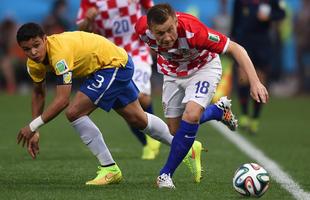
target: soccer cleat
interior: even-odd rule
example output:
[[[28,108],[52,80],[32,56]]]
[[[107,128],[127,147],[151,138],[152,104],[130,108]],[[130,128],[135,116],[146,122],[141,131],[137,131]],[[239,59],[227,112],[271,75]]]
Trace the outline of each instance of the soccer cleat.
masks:
[[[250,121],[249,130],[250,134],[254,134],[253,135],[257,133],[259,128],[259,120],[257,119],[253,119]]]
[[[198,183],[200,182],[202,177],[201,172],[202,172],[201,161],[201,156],[202,146],[201,142],[195,140],[191,148],[188,153],[183,160],[183,161],[185,164],[190,170],[193,176],[194,182]]]
[[[86,181],[86,185],[101,185],[116,184],[122,181],[122,174],[118,166],[116,164],[108,167],[103,167],[99,166],[98,169],[96,178],[87,182]]]
[[[231,107],[231,100],[228,99],[227,96],[223,96],[225,97],[221,97],[215,104],[217,107],[223,110],[223,116],[221,122],[225,124],[230,130],[235,131],[238,126],[238,121],[232,112]]]
[[[145,145],[143,148],[142,152],[142,156],[141,159],[144,160],[151,160],[155,159],[156,156],[154,152],[150,147],[149,145]]]
[[[161,143],[158,141],[154,139],[147,135],[146,136],[147,146],[148,144],[154,153],[156,157],[159,153],[159,151]]]
[[[175,187],[172,180],[170,176],[170,174],[166,174],[165,173],[161,174],[161,175],[157,177],[157,181],[156,181],[158,188],[162,188],[175,189]]]
[[[239,119],[239,124],[240,128],[247,131],[250,127],[250,118],[246,115],[241,115]]]

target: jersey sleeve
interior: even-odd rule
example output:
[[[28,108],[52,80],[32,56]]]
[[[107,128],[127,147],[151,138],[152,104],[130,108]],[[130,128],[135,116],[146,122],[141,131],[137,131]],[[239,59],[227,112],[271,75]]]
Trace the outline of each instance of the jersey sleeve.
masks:
[[[80,5],[77,16],[76,23],[77,24],[81,23],[84,19],[86,15],[87,10],[93,6],[95,6],[88,0],[81,0]]]
[[[71,54],[66,54],[65,53],[66,57],[60,57],[57,59],[55,59],[55,64],[54,62],[53,67],[55,71],[56,77],[56,81],[57,85],[72,84],[72,80],[73,62],[73,54],[71,57]]]
[[[62,75],[70,71],[73,71],[74,63],[73,54],[69,51],[64,51],[62,52],[56,56],[55,55],[52,62],[52,66],[54,70],[56,75]]]
[[[38,83],[44,81],[46,76],[46,71],[44,66],[41,66],[41,65],[34,62],[29,59],[27,61],[27,71],[29,75],[33,81],[34,82]]]
[[[207,50],[218,54],[225,53],[227,49],[229,42],[229,38],[228,38],[223,34],[212,29],[208,27],[202,23],[192,23],[190,28],[193,35],[190,40],[193,46],[199,49],[205,49]]]

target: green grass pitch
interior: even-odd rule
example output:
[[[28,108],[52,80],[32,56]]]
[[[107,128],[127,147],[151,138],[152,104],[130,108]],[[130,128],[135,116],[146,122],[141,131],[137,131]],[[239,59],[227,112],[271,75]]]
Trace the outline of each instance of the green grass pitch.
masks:
[[[92,118],[102,131],[106,142],[123,173],[124,181],[117,185],[111,185],[103,187],[97,187],[85,186],[85,181],[93,178],[96,173],[97,161],[83,144],[73,129],[62,114],[53,121],[41,128],[40,154],[36,160],[32,160],[23,147],[16,145],[16,136],[20,128],[30,121],[30,96],[8,96],[0,94],[0,199],[32,199],[127,199],[179,199],[246,199],[235,192],[232,186],[232,179],[234,171],[243,163],[254,162],[246,156],[209,125],[202,125],[198,133],[198,138],[210,152],[202,154],[202,163],[205,170],[203,174],[204,178],[200,184],[193,183],[190,174],[185,166],[181,165],[177,170],[174,176],[174,181],[177,189],[173,191],[167,190],[160,190],[155,187],[155,180],[169,153],[169,148],[163,145],[157,158],[151,161],[144,161],[140,160],[141,152],[141,146],[129,130],[125,122],[114,112],[108,113],[98,110],[91,115]],[[284,171],[291,175],[296,182],[306,191],[310,191],[310,116],[309,96],[299,98],[283,99],[271,98],[270,102],[263,110],[261,121],[261,128],[259,134],[254,137],[241,132],[244,136],[280,165]],[[271,187],[261,199],[278,199],[285,200],[294,198],[275,181],[271,178]],[[155,98],[155,112],[162,117],[162,112],[160,104],[160,98]],[[233,110],[238,111],[237,101],[233,99]]]

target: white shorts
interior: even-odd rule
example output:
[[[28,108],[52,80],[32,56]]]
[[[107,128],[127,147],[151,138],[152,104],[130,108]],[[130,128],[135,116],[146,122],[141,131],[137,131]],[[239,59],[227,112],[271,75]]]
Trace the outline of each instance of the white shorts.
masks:
[[[152,69],[150,64],[144,61],[143,61],[137,57],[132,57],[132,59],[134,63],[135,66],[133,78],[132,78],[134,82],[138,88],[140,92],[141,93],[149,95],[151,95],[151,81]]]
[[[221,62],[218,56],[210,62],[205,65],[193,74],[187,77],[178,77],[164,76],[162,100],[165,118],[173,118],[177,117],[182,116],[187,102],[189,101],[193,101],[205,108],[209,105],[216,91],[217,86],[220,81],[222,74],[222,69]]]

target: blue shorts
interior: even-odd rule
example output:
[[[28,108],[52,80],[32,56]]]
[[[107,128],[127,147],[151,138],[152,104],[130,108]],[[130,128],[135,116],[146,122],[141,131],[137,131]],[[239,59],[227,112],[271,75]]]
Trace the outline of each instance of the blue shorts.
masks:
[[[132,78],[134,71],[134,65],[132,61],[130,56],[128,56],[128,61],[125,67],[115,68],[102,69],[97,71],[87,78],[81,86],[80,91],[89,97],[93,103],[104,110],[108,112],[113,108],[114,109],[121,108],[138,99],[139,90],[133,82]]]

